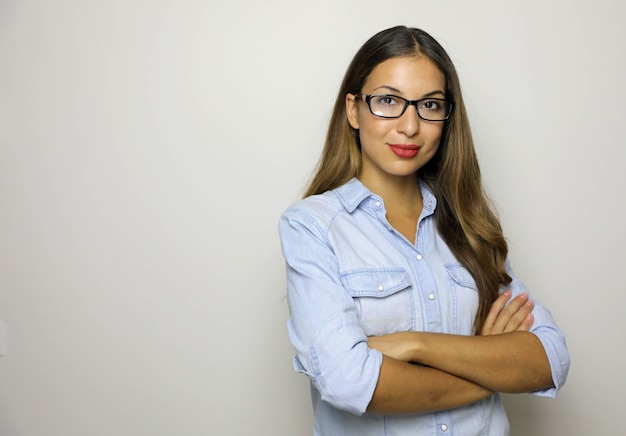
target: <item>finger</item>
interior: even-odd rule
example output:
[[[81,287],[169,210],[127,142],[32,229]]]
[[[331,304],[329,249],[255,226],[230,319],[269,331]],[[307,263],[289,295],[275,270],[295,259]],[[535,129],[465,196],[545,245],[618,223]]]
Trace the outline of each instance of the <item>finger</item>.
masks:
[[[525,326],[528,321],[527,318],[531,313],[534,307],[534,303],[532,300],[528,299],[511,317],[504,328],[504,332],[520,331],[524,331],[529,329],[532,323],[526,328]]]
[[[512,293],[511,291],[507,289],[499,295],[493,303],[483,325],[483,327],[481,330],[481,334],[485,335],[490,333],[493,326],[500,313],[507,303],[511,297]]]
[[[511,330],[507,330],[507,326],[508,326],[511,319],[528,300],[528,293],[521,293],[511,300],[506,307],[504,307],[498,316],[494,323],[493,328],[495,331],[500,333],[503,332],[514,331],[515,329]],[[516,328],[520,325],[519,324],[523,318],[528,312],[517,319],[517,323]]]
[[[532,313],[527,315],[524,319],[524,320],[517,330],[518,331],[529,331],[532,326],[534,322],[534,317]]]

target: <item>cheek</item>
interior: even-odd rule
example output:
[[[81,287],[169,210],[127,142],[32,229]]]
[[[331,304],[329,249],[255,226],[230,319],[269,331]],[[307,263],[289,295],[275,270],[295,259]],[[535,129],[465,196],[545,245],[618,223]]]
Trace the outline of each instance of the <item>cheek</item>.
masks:
[[[438,146],[440,142],[443,135],[443,126],[428,126],[432,128],[425,132],[424,133],[428,134],[429,140],[430,143],[436,146]]]
[[[384,137],[389,130],[388,123],[385,122],[385,120],[371,119],[371,117],[367,117],[367,119],[359,118],[360,126],[359,133],[362,141],[367,138],[371,140],[380,139]]]
[[[428,161],[433,158],[439,149],[443,133],[443,128],[435,128],[426,132],[422,132],[428,136],[424,149],[423,157]]]

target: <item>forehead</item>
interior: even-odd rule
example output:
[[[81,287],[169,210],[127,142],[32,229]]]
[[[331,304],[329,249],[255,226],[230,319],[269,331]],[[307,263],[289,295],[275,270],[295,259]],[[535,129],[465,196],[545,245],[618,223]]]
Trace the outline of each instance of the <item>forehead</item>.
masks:
[[[417,57],[400,57],[392,58],[382,62],[374,68],[366,80],[363,88],[363,92],[368,93],[375,91],[388,92],[390,87],[397,89],[400,93],[411,97],[415,97],[435,91],[441,91],[445,93],[446,85],[445,77],[439,69],[431,60],[424,56]]]

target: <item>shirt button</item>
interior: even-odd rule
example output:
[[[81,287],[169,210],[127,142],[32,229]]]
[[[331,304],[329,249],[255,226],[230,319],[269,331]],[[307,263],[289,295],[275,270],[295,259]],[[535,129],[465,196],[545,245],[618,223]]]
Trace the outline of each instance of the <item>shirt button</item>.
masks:
[[[435,295],[432,293],[428,294],[429,301],[430,299],[431,301],[435,299]]]
[[[421,254],[417,254],[416,258],[418,261],[423,259],[423,256]]]
[[[377,206],[375,207],[380,207],[381,206],[381,202],[380,201],[376,201],[375,205]]]
[[[381,284],[380,283],[377,287],[378,291],[382,291],[384,290],[384,286]]]
[[[448,427],[446,424],[442,424],[441,426],[441,430],[444,432],[447,431]]]

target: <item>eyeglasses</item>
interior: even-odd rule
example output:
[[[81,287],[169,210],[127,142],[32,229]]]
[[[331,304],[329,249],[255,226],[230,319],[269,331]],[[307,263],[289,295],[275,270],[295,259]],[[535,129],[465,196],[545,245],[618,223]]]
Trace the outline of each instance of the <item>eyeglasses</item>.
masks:
[[[355,96],[359,99],[367,103],[371,113],[376,116],[382,118],[397,118],[401,117],[410,104],[416,107],[418,116],[422,119],[428,121],[446,121],[450,116],[454,106],[454,102],[443,99],[435,98],[427,98],[416,100],[408,100],[398,96],[385,94],[365,95],[356,92]]]

